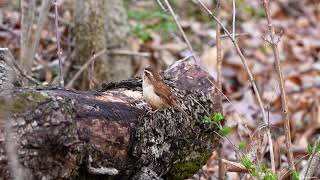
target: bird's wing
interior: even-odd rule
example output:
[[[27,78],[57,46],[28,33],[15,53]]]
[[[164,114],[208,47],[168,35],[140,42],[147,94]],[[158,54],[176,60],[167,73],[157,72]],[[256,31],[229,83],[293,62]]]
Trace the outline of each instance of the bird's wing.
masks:
[[[173,97],[171,90],[164,82],[158,82],[154,84],[154,88],[155,88],[154,90],[155,94],[159,96],[162,99],[166,101],[169,105],[173,105],[177,103],[176,102]]]

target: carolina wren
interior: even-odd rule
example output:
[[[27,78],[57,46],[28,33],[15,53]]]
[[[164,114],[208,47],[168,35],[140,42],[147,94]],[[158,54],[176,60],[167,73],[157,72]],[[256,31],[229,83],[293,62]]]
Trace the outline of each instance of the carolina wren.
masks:
[[[158,73],[153,69],[149,67],[150,68],[145,68],[143,74],[143,84],[142,82],[143,90],[143,96],[148,105],[154,110],[159,110],[167,108],[173,105],[176,105],[176,102],[171,91],[170,87],[168,87],[160,77]]]

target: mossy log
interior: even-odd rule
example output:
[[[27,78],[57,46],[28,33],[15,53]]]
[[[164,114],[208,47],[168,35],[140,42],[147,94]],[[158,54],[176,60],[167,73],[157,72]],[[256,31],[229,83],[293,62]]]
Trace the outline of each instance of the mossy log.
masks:
[[[36,88],[17,87],[9,91],[5,89],[1,90],[0,111],[1,122],[0,139],[0,177],[10,178],[10,170],[5,146],[6,136],[3,128],[5,123],[12,122],[12,133],[16,146],[18,158],[25,177],[37,179],[59,179],[63,178],[80,179],[92,179],[109,177],[116,179],[157,179],[153,177],[147,178],[140,173],[150,171],[165,179],[182,179],[192,176],[206,161],[214,148],[219,148],[219,139],[212,133],[216,128],[202,121],[202,116],[222,111],[219,102],[220,97],[211,83],[213,80],[209,74],[200,69],[197,65],[189,64],[185,62],[178,62],[162,74],[163,78],[173,90],[177,100],[186,113],[180,112],[174,107],[152,113],[149,113],[149,108],[143,100],[141,83],[141,77],[110,84],[104,84],[101,90],[96,92],[90,91],[76,91],[57,88],[40,87]],[[6,103],[4,97],[12,99],[9,107]],[[4,110],[9,108],[10,114]]]

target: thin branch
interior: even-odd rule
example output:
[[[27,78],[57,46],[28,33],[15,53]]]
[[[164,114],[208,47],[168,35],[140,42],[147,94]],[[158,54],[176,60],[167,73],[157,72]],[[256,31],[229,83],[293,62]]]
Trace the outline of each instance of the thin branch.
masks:
[[[160,6],[163,11],[167,11],[167,10],[163,4],[162,4],[161,0],[157,0],[158,5]]]
[[[290,129],[290,120],[287,103],[286,93],[284,85],[284,79],[282,73],[279,54],[278,46],[278,42],[275,37],[275,30],[273,25],[272,24],[272,18],[270,14],[269,1],[270,0],[263,0],[263,4],[268,24],[271,41],[271,46],[273,51],[276,68],[279,81],[279,83],[281,94],[282,108],[283,114],[284,120],[285,118],[284,128],[286,136],[286,144],[288,152],[289,163],[292,170],[295,170],[294,160],[292,150],[291,138]]]
[[[85,63],[73,77],[69,82],[66,87],[66,88],[70,88],[74,85],[73,84],[82,73],[85,69],[87,69],[90,64],[92,64],[92,63],[94,60],[102,55],[107,52],[106,49],[104,49],[95,54],[91,56],[89,60]]]
[[[134,56],[149,57],[151,56],[151,54],[147,52],[136,52],[127,50],[119,49],[113,49],[107,52],[108,55],[121,55]]]
[[[222,57],[221,38],[221,28],[219,24],[217,24],[216,27],[216,43],[217,55],[216,59],[217,67],[217,85],[220,91],[222,91],[222,75],[221,71],[222,67]],[[225,170],[224,165],[222,160],[223,156],[222,148],[220,148],[218,149],[219,161],[219,180],[223,180],[225,177]],[[216,12],[216,13],[219,18],[220,14],[220,7],[217,7]],[[222,98],[220,98],[220,103],[222,107]],[[218,4],[217,6],[219,6]]]
[[[60,46],[60,38],[58,26],[58,7],[57,0],[53,0],[54,7],[55,11],[55,23],[56,37],[57,49],[57,53],[59,61],[59,68],[60,72],[59,77],[59,85],[62,87],[64,87],[64,72],[62,60],[62,50]]]
[[[91,65],[91,67],[89,71],[89,89],[92,90],[94,89],[94,79],[93,81],[94,77],[94,68],[95,60],[92,60]],[[92,56],[94,56],[95,52],[93,50],[92,52]]]
[[[205,9],[208,14],[214,18],[214,19],[221,27],[229,37],[234,45],[236,50],[249,77],[249,81],[251,82],[257,100],[262,114],[264,124],[268,124],[268,122],[266,114],[263,103],[254,78],[249,67],[247,63],[247,61],[242,52],[239,46],[236,41],[236,40],[223,24],[221,22],[200,0],[194,0],[199,4]],[[268,128],[267,132],[269,147],[270,145],[270,155],[272,170],[272,172],[275,172],[275,164],[274,159],[273,144],[270,129],[271,128]]]
[[[247,33],[237,33],[234,35],[235,37],[240,36],[248,36],[251,34]],[[229,37],[228,38],[230,37],[226,34],[221,35],[222,39],[223,38]]]
[[[217,85],[220,90],[222,90],[222,75],[221,71],[222,67],[222,56],[221,39],[221,28],[219,24],[217,24],[216,29],[216,41],[217,55],[216,59],[217,63]],[[217,15],[219,18],[219,11],[221,10],[217,10]]]
[[[199,64],[198,60],[195,55],[194,51],[189,41],[180,24],[178,20],[177,16],[174,12],[169,2],[167,1],[169,0],[164,0],[165,3],[171,15],[174,19],[176,24],[182,35],[184,40],[188,47],[188,48],[191,52],[193,56],[193,58],[196,64]]]
[[[235,0],[232,0],[233,12],[232,28],[232,35],[233,39],[235,39],[236,29],[235,31],[236,17],[236,7]]]

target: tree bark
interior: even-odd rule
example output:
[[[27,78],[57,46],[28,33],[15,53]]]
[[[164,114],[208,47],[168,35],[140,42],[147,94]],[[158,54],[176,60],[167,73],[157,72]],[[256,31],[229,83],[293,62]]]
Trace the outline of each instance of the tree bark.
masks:
[[[9,92],[2,89],[0,103],[0,119],[5,119],[4,114],[10,114],[6,120],[12,121],[12,134],[20,164],[23,168],[23,174],[27,177],[50,179],[68,178],[81,179],[96,179],[108,177],[126,179],[132,178],[137,179],[155,179],[155,174],[159,175],[156,179],[182,179],[192,176],[206,161],[211,154],[212,150],[218,147],[219,139],[211,132],[217,128],[202,121],[202,116],[221,111],[221,106],[218,100],[219,95],[209,81],[213,81],[210,75],[200,69],[197,65],[193,65],[182,62],[178,62],[162,74],[163,80],[173,89],[176,99],[188,116],[173,107],[153,113],[148,113],[149,107],[144,103],[142,95],[141,79],[137,78],[109,84],[104,84],[100,92],[80,91],[74,91],[63,89],[43,87],[39,88],[15,88]],[[5,146],[6,138],[4,128],[5,120],[1,120],[0,125],[0,177],[10,178],[9,164]],[[11,113],[4,112],[6,105],[4,97],[11,97]],[[148,177],[144,173],[149,173]]]

